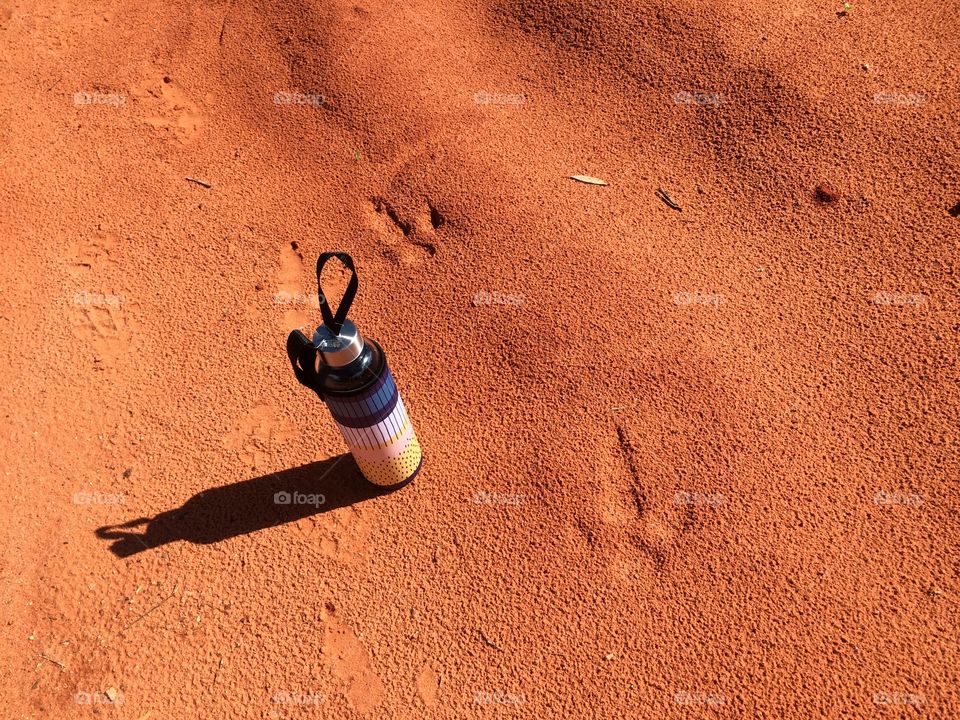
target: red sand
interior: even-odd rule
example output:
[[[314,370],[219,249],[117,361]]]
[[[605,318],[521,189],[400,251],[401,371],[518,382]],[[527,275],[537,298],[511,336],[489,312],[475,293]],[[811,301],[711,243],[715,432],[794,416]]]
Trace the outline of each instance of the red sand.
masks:
[[[4,718],[558,717],[960,717],[958,637],[958,255],[960,184],[960,27],[949,2],[856,3],[844,18],[831,3],[637,2],[547,0],[471,2],[58,3],[18,1],[1,4],[0,233],[7,250],[0,272],[2,531],[0,682]],[[362,282],[352,319],[386,348],[427,457],[414,485],[374,498],[353,470],[323,405],[295,382],[283,350],[288,330],[320,321],[303,296],[315,292],[312,263],[329,248],[352,253]],[[277,508],[271,495],[286,488],[326,495],[325,505]],[[605,179],[607,187],[572,182],[575,173]]]

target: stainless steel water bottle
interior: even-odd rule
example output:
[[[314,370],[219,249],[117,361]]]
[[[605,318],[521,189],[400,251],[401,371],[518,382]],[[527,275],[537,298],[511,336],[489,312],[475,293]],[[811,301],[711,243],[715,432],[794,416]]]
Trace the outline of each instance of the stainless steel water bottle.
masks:
[[[326,404],[359,468],[368,481],[383,488],[394,489],[409,483],[420,471],[423,459],[419,443],[387,363],[383,349],[376,341],[362,337],[353,323],[345,317],[355,297],[358,286],[357,273],[352,259],[347,253],[329,252],[321,255],[317,264],[318,297],[323,323],[316,331],[311,342],[299,329],[291,332],[287,341],[287,352],[298,382],[315,391]],[[336,314],[332,313],[322,288],[321,273],[326,263],[335,256],[351,273],[351,277]]]

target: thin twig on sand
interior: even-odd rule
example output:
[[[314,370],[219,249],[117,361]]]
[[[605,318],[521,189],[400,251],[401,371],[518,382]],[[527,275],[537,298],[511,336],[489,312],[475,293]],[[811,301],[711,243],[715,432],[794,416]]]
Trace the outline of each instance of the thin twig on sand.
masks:
[[[682,212],[682,208],[674,201],[666,191],[661,188],[657,188],[654,194],[666,204],[673,209]]]
[[[124,632],[128,629],[142,620],[170,599],[176,592],[179,586],[175,584],[173,591],[166,597],[123,628],[120,632]]]
[[[202,186],[203,187],[208,189],[212,187],[210,183],[193,177],[187,176],[185,179],[190,182],[192,182]]]
[[[479,634],[483,641],[490,647],[502,652],[504,650],[500,646],[488,638],[482,629],[479,629]]]
[[[66,665],[59,661],[49,657],[42,653],[39,655],[42,659],[47,661],[58,666],[63,670],[66,670]]]

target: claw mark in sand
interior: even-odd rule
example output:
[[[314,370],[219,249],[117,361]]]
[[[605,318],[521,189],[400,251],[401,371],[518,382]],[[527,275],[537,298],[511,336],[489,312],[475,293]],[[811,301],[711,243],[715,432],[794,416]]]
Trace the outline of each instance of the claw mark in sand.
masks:
[[[685,507],[681,513],[676,506],[662,498],[656,499],[648,493],[643,480],[655,473],[644,473],[637,462],[639,455],[632,444],[626,429],[619,423],[615,423],[619,447],[624,459],[630,479],[629,495],[633,508],[628,514],[622,506],[619,512],[609,510],[609,501],[603,519],[609,524],[618,525],[623,528],[630,543],[647,557],[658,571],[663,570],[679,539],[693,524],[692,507]],[[607,495],[616,493],[616,489],[608,488]]]
[[[118,243],[116,235],[108,232],[98,231],[93,237],[80,239],[70,249],[68,272],[75,277],[82,277],[95,271],[109,271],[118,264],[116,259],[111,255],[115,253]]]
[[[298,523],[305,536],[317,543],[321,552],[328,557],[346,563],[351,563],[362,557],[367,545],[370,528],[361,511],[354,507],[348,507],[306,518]],[[315,539],[313,535],[318,535],[319,539]]]
[[[137,306],[132,303],[117,303],[92,304],[72,304],[68,316],[72,331],[75,337],[90,344],[95,352],[95,362],[103,367],[114,365],[125,353],[129,354],[135,342],[135,335],[140,325],[132,318]],[[95,294],[91,297],[119,298],[120,296]]]
[[[423,208],[411,217],[404,214],[391,203],[381,197],[372,197],[367,210],[368,226],[388,255],[398,263],[409,266],[420,264],[437,253],[436,233],[445,222],[444,215],[429,201],[425,202]]]
[[[163,134],[182,143],[188,143],[196,137],[205,120],[203,112],[199,106],[193,102],[185,91],[168,75],[163,75],[155,67],[149,67],[145,72],[146,77],[133,88],[132,92],[138,108],[144,108],[150,114],[142,120]]]
[[[646,510],[647,500],[642,481],[634,460],[634,453],[628,437],[623,427],[620,423],[616,423],[616,429],[620,448],[623,455],[633,483],[631,489],[631,494],[636,507],[637,515],[642,517]]]

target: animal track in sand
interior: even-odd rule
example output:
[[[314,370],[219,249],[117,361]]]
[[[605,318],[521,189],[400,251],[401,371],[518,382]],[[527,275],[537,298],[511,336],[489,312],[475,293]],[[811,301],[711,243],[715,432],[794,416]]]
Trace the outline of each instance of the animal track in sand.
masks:
[[[238,419],[223,438],[224,446],[239,453],[242,460],[254,469],[261,469],[266,465],[278,445],[295,436],[294,429],[277,408],[271,405],[264,404],[255,407]]]
[[[113,366],[124,353],[129,354],[135,343],[135,335],[140,325],[134,318],[137,308],[136,304],[128,303],[122,295],[83,291],[74,295],[70,300],[71,304],[68,314],[68,319],[74,336],[91,345],[95,353],[94,362],[103,367]]]
[[[315,293],[305,294],[301,283],[304,261],[298,243],[294,241],[282,244],[280,252],[277,292],[274,298],[276,302],[283,304],[285,308],[282,316],[280,329],[285,332],[305,327],[315,320],[314,310],[317,306]]]
[[[70,248],[68,270],[71,275],[77,278],[84,277],[96,271],[113,268],[117,265],[117,260],[110,255],[115,253],[118,243],[117,235],[99,230],[93,237],[80,239]]]
[[[390,203],[381,197],[373,197],[367,207],[366,218],[368,227],[374,234],[388,256],[400,264],[410,266],[422,264],[426,259],[435,256],[437,251],[436,232],[445,222],[444,215],[429,201],[425,201],[422,209],[411,217],[404,216]]]
[[[278,278],[278,292],[295,293],[300,292],[301,286],[301,276],[303,265],[303,256],[299,249],[298,242],[289,242],[280,247],[280,264]]]
[[[119,264],[116,251],[119,243],[116,235],[99,227],[92,236],[80,238],[72,245],[68,253],[66,271],[83,284],[67,300],[69,304],[67,315],[69,325],[74,336],[92,346],[95,354],[94,361],[101,369],[114,364],[125,353],[129,353],[136,340],[136,332],[140,325],[135,319],[138,307],[136,303],[130,302],[124,293],[100,290],[114,277]]]
[[[132,89],[132,93],[137,102],[145,108],[147,115],[144,120],[147,124],[184,142],[188,142],[194,138],[205,121],[204,116],[199,106],[193,103],[185,91],[169,75],[161,75],[152,69],[149,76]]]
[[[295,523],[306,538],[319,545],[320,551],[327,557],[342,562],[355,562],[366,549],[370,528],[358,508],[347,507],[303,518]],[[319,542],[314,540],[314,536],[319,536]]]
[[[634,547],[657,572],[662,571],[684,534],[693,526],[694,514],[692,507],[675,505],[665,493],[648,491],[649,483],[661,475],[652,468],[642,467],[627,430],[621,423],[616,422],[615,429],[623,470],[611,472],[601,479],[598,501],[598,513],[602,523],[600,534],[615,536],[618,549],[612,565],[627,577],[634,575],[636,568],[624,547]]]
[[[437,706],[439,689],[441,681],[441,676],[427,663],[423,668],[417,679],[416,683],[419,696],[427,707],[433,707]]]
[[[357,712],[369,713],[382,703],[385,697],[385,688],[383,682],[371,669],[369,653],[357,635],[347,623],[339,618],[335,606],[329,601],[321,612],[321,618],[324,624],[324,637],[322,652],[331,674],[346,686],[344,693],[350,706]]]

